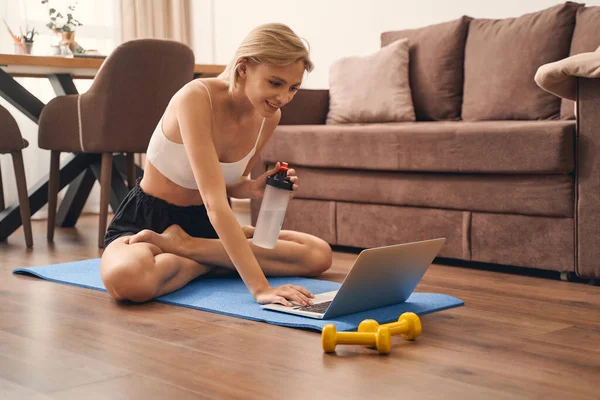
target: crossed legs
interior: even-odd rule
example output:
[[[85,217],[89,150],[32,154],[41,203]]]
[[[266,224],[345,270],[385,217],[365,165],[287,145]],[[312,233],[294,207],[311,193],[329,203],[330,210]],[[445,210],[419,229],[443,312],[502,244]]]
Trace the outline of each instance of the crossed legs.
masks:
[[[101,276],[109,294],[116,299],[143,302],[179,289],[197,277],[210,273],[235,272],[235,268],[219,239],[192,238],[177,225],[172,225],[161,234],[146,229],[133,236],[124,236],[113,241],[104,251],[101,262]],[[251,244],[254,227],[243,227],[251,248],[266,276],[317,276],[330,268],[332,261],[331,247],[324,241],[314,236],[299,232],[282,230],[276,245],[273,249],[265,249]]]

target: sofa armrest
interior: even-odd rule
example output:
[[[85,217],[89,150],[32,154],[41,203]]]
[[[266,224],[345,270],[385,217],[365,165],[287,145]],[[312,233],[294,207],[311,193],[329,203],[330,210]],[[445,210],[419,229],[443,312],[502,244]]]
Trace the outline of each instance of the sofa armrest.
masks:
[[[576,230],[576,271],[578,276],[586,278],[600,278],[600,247],[597,243],[600,239],[600,160],[595,159],[600,153],[600,79],[577,78],[577,136],[576,159],[576,202],[575,206]]]
[[[329,107],[329,91],[325,89],[300,89],[296,94],[291,102],[281,108],[282,114],[280,125],[306,125],[323,124],[325,123]]]

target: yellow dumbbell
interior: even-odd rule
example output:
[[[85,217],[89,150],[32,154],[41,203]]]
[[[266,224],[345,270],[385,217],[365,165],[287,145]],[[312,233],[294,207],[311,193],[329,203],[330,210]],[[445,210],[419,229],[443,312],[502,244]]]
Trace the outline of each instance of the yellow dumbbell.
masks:
[[[389,330],[387,327],[381,327],[374,332],[337,332],[334,324],[328,324],[324,326],[322,333],[322,344],[324,351],[328,353],[333,352],[338,344],[352,344],[376,347],[380,354],[388,354],[391,350],[391,338]]]
[[[419,318],[415,313],[407,312],[402,314],[396,322],[380,325],[377,321],[370,319],[365,320],[361,322],[358,328],[358,332],[376,332],[381,327],[386,327],[389,329],[390,335],[399,335],[408,340],[413,340],[422,334],[422,326]]]

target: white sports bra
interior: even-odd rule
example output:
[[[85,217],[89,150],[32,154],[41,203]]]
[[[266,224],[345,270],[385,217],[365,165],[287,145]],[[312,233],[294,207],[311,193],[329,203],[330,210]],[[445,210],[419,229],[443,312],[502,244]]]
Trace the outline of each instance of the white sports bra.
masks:
[[[183,144],[174,142],[170,140],[166,137],[162,128],[162,116],[153,133],[147,150],[146,157],[161,174],[176,184],[189,189],[198,189],[192,168]],[[265,118],[263,118],[257,139],[253,148],[243,159],[232,163],[220,163],[220,165],[227,185],[235,182],[241,178],[250,160],[254,154],[262,132],[263,127],[265,122]],[[213,111],[212,102],[208,88],[203,82],[199,81],[206,88],[209,98],[211,112]]]

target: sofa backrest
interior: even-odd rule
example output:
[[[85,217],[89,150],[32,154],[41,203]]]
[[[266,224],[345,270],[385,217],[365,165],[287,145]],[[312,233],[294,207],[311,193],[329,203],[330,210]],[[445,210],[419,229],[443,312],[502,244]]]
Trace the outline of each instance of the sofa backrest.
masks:
[[[572,38],[570,51],[570,55],[574,55],[587,52],[592,52],[600,47],[600,7],[583,7],[578,9],[576,17],[575,27]],[[574,102],[563,98],[561,108],[561,119],[574,119]]]
[[[567,2],[537,12],[526,14],[516,18],[494,19],[474,19],[466,15],[456,20],[417,29],[382,32],[381,37],[382,47],[402,38],[408,38],[410,45],[410,61],[409,78],[417,121],[446,120],[533,120],[566,118],[573,117],[572,102],[564,101],[538,87],[534,80],[535,73],[541,65],[559,60],[574,54],[595,50],[600,44],[600,7],[589,7],[573,2]]]
[[[470,17],[464,16],[456,20],[416,29],[385,32],[381,34],[381,43],[382,47],[400,39],[409,38],[409,79],[416,119],[423,121],[448,120],[459,120],[461,111],[463,84],[463,71],[464,49]]]
[[[534,80],[535,73],[541,65],[568,57],[577,11],[583,5],[571,2],[566,2],[538,12],[526,14],[516,18],[496,19],[474,19],[470,23],[465,49],[465,81],[463,99],[462,116],[464,120],[525,120],[558,119],[560,114],[560,99],[538,87]]]

